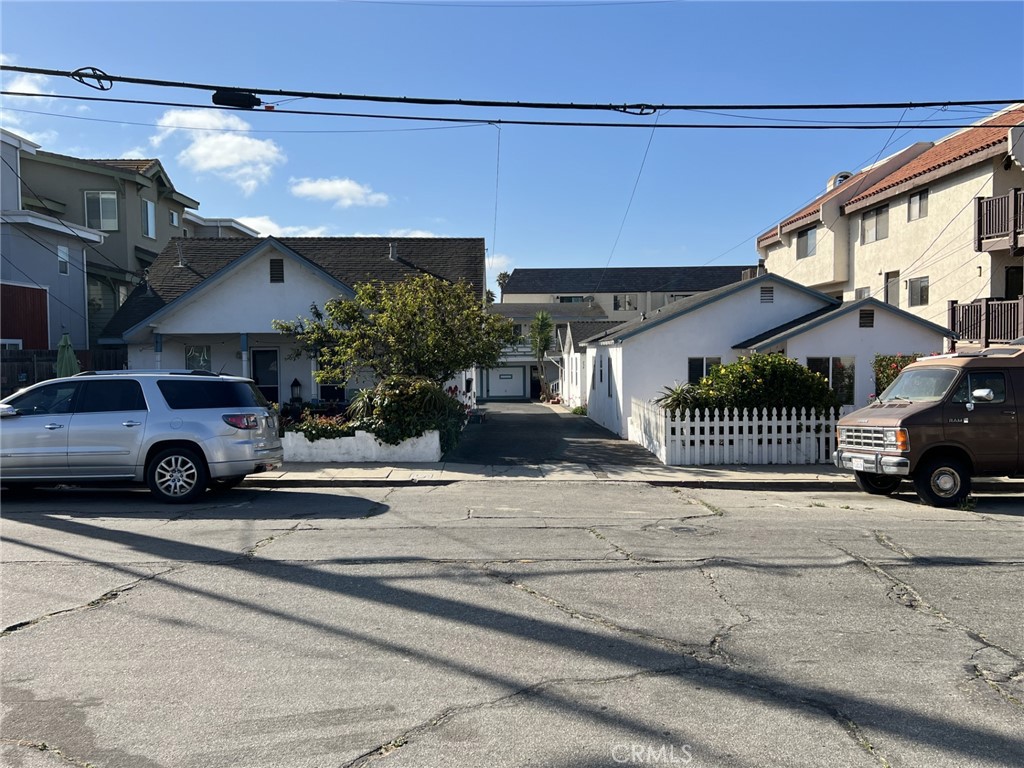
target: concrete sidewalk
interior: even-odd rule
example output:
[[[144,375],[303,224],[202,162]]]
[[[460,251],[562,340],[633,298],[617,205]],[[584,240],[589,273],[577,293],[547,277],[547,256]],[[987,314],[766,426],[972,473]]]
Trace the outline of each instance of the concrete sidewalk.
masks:
[[[694,488],[715,488],[739,490],[755,490],[760,489],[807,491],[857,491],[853,475],[830,465],[786,465],[671,467],[665,466],[590,465],[565,463],[521,465],[476,465],[445,462],[390,465],[371,463],[328,463],[322,464],[286,462],[280,470],[247,476],[241,485],[251,487],[392,487],[421,485],[436,486],[468,481],[623,482]],[[1000,493],[1024,493],[1024,481],[1005,478],[975,478],[973,487],[977,492]]]
[[[769,484],[776,489],[786,486],[805,489],[817,488],[854,489],[853,476],[830,465],[794,465],[677,467],[657,466],[593,465],[558,463],[531,465],[479,465],[448,463],[412,463],[393,466],[369,463],[335,463],[319,464],[286,462],[281,470],[251,475],[242,484],[259,487],[316,487],[430,485],[445,485],[457,482],[498,480],[521,481],[589,481],[632,482],[691,487],[754,488]]]

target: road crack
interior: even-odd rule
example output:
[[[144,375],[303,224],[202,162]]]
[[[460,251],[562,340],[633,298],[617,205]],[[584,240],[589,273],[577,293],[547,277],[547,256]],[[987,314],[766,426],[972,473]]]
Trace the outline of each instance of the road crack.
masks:
[[[68,615],[101,607],[125,594],[141,584],[185,567],[184,565],[177,565],[158,572],[142,577],[108,591],[85,604],[52,612],[35,618],[14,624],[0,631],[0,638],[8,636],[18,631],[33,627],[57,617]]]
[[[44,742],[34,742],[26,740],[22,740],[5,738],[0,738],[0,744],[11,745],[18,747],[32,749],[57,756],[64,763],[81,768],[97,768],[96,764],[70,757],[59,748]]]

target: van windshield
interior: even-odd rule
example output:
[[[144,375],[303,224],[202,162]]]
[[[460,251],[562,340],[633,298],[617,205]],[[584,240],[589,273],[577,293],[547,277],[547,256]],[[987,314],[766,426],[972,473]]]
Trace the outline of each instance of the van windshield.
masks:
[[[878,398],[878,402],[897,401],[922,402],[937,402],[943,398],[957,376],[959,369],[947,368],[927,368],[925,369],[910,369],[902,371],[892,383]]]

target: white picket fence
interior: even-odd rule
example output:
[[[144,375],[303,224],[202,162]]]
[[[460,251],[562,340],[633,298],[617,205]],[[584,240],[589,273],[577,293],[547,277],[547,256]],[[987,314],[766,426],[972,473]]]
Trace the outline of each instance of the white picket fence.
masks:
[[[669,466],[788,464],[822,464],[830,462],[835,440],[835,429],[839,414],[830,412],[821,416],[807,409],[794,409],[788,412],[764,409],[748,411],[734,410],[694,412],[686,411],[676,417],[653,403],[633,398],[629,424],[628,439],[640,444]]]

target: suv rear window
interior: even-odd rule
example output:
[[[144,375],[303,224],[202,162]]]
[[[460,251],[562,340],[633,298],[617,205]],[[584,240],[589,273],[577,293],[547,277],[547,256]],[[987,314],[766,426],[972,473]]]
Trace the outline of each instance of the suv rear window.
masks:
[[[184,380],[168,380],[159,380],[157,384],[170,409],[236,408],[268,407],[267,401],[255,386],[249,382],[214,380],[204,381]]]

